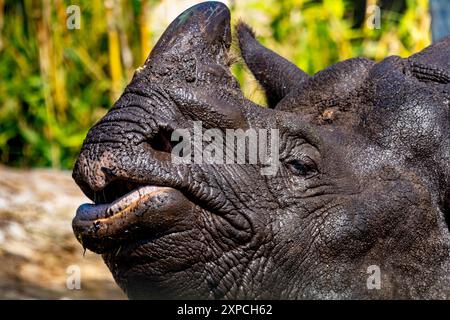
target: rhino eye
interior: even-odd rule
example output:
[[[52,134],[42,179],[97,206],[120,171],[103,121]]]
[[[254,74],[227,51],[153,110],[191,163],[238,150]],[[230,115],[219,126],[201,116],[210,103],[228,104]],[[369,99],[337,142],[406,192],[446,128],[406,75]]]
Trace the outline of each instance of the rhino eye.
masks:
[[[317,169],[313,161],[312,160],[308,161],[307,161],[296,159],[292,160],[290,160],[287,164],[291,171],[296,175],[308,178],[313,176],[317,173]]]

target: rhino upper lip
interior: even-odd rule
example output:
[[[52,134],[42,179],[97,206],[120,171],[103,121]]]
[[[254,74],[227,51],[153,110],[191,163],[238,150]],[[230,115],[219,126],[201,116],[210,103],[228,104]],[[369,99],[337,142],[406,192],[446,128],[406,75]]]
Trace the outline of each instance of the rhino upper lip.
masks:
[[[88,190],[86,193],[91,200],[96,204],[106,204],[111,203],[134,191],[147,184],[130,181],[121,179],[117,179],[107,184],[102,190],[96,191],[92,190]]]

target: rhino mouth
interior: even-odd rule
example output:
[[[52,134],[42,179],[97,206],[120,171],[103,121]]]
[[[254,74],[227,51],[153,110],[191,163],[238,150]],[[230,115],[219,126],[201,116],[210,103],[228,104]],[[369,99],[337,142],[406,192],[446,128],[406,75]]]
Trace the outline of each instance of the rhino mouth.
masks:
[[[152,238],[156,238],[168,234],[171,230],[188,210],[192,209],[194,205],[178,190],[170,187],[150,185],[120,181],[116,181],[108,185],[101,191],[91,192],[93,203],[82,204],[78,209],[72,223],[73,230],[77,238],[84,247],[96,253],[105,253],[125,244]]]

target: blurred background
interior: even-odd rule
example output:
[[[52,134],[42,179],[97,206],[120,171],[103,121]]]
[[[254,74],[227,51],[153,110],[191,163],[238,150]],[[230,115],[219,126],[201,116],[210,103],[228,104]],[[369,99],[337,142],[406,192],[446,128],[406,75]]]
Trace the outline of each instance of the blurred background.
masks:
[[[56,0],[0,0],[0,261],[0,298],[124,298],[97,255],[87,253],[83,259],[83,250],[72,237],[70,222],[77,206],[87,200],[73,183],[67,170],[71,169],[85,135],[93,123],[103,116],[121,93],[137,67],[142,64],[161,34],[172,20],[185,9],[201,1],[183,0],[80,0],[76,1]],[[313,74],[338,61],[357,56],[380,60],[389,55],[407,56],[422,49],[432,42],[430,10],[441,16],[441,23],[436,18],[432,23],[445,32],[445,25],[450,20],[441,7],[450,1],[406,0],[223,0],[231,8],[233,23],[242,18],[253,27],[262,43],[292,61],[309,74]],[[231,68],[247,96],[261,104],[265,103],[264,98],[251,75],[239,60]],[[82,273],[82,290],[69,290],[66,284],[70,265],[80,266]],[[442,32],[432,36],[442,37]],[[28,169],[37,167],[53,169]]]

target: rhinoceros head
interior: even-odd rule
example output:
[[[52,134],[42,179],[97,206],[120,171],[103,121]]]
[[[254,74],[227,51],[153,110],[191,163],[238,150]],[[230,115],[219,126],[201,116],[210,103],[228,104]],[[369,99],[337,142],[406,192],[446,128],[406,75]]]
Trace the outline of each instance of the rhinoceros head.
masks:
[[[94,204],[81,205],[73,222],[74,232],[83,246],[102,255],[117,282],[130,298],[347,298],[450,297],[449,238],[448,220],[450,188],[450,37],[408,58],[392,56],[378,63],[362,58],[348,59],[310,76],[259,43],[248,25],[237,23],[236,32],[242,57],[266,93],[269,108],[261,107],[245,97],[229,69],[231,40],[230,13],[224,4],[207,1],[183,12],[166,30],[142,67],[138,69],[122,95],[106,115],[88,133],[73,171],[75,181]],[[173,152],[181,140],[173,141],[174,133],[204,134],[185,159],[192,160],[199,148],[206,148],[213,140],[230,152],[230,145],[219,139],[220,133],[252,130],[259,135],[257,141],[264,141],[277,152],[266,154],[277,165],[275,170],[263,172],[269,162],[256,161],[230,162],[192,161],[174,164]],[[251,149],[256,143],[248,142],[231,150],[230,155]]]

